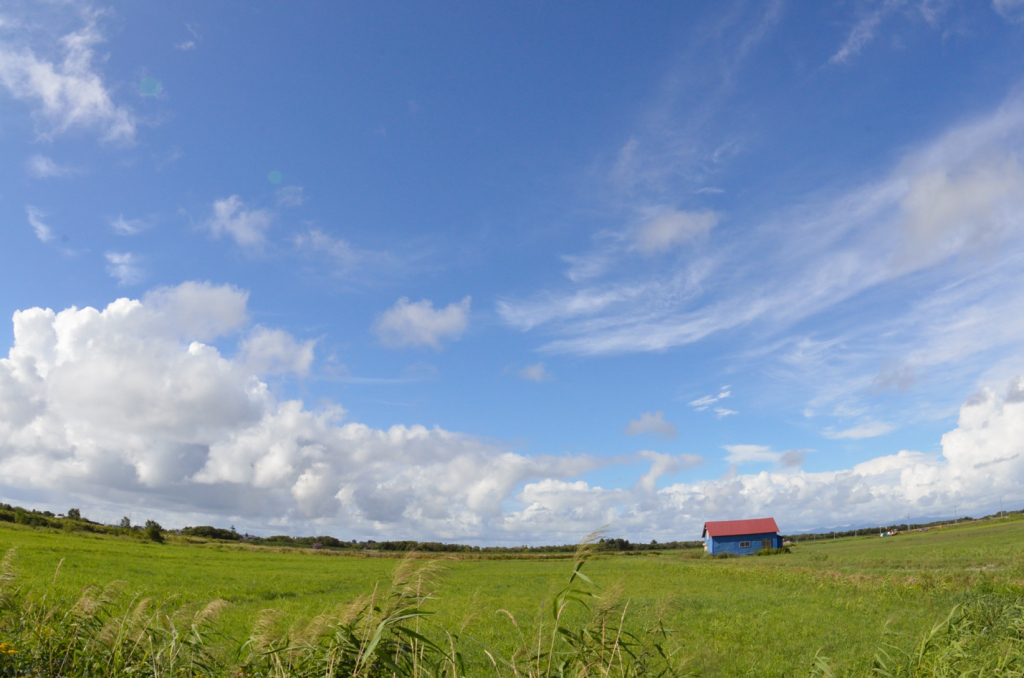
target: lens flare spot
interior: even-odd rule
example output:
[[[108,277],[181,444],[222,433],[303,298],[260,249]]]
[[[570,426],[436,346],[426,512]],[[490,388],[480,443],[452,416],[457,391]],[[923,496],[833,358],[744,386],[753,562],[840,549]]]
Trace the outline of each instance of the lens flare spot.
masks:
[[[283,179],[283,175],[281,171],[274,170],[269,173],[268,177],[269,181],[273,184],[280,184]]]
[[[139,91],[142,96],[149,97],[154,97],[159,95],[162,91],[162,86],[159,80],[153,77],[144,77],[139,84]]]

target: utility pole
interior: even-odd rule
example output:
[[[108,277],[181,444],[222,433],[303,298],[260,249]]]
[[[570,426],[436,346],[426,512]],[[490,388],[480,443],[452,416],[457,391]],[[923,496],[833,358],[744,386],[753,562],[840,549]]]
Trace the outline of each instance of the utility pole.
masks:
[[[958,521],[957,520],[957,507],[958,506],[954,505],[954,523],[955,525]]]
[[[1004,517],[1003,516],[1003,498],[1001,495],[1000,500],[1000,518]]]

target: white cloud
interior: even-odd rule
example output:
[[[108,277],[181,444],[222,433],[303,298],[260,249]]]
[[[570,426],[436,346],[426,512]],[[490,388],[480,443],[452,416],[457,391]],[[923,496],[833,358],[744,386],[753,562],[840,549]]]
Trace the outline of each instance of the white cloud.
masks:
[[[101,76],[93,69],[94,47],[104,40],[95,23],[95,16],[91,16],[85,27],[64,36],[59,41],[64,60],[52,61],[39,57],[28,47],[15,47],[9,44],[0,44],[0,85],[4,86],[15,99],[26,101],[34,106],[34,114],[37,120],[45,122],[45,130],[40,132],[44,138],[52,138],[75,127],[99,129],[105,141],[120,142],[132,142],[135,134],[135,118],[130,109],[115,104]]]
[[[414,425],[378,430],[356,423],[344,423],[340,407],[312,413],[298,401],[278,401],[249,369],[255,361],[275,361],[306,370],[312,344],[300,344],[277,330],[258,328],[241,343],[238,359],[230,359],[195,337],[211,338],[209,328],[230,332],[244,316],[244,294],[232,288],[192,283],[160,290],[140,302],[122,298],[102,310],[70,308],[59,313],[37,308],[15,313],[15,343],[6,359],[0,360],[0,478],[3,485],[84,497],[100,505],[143,502],[152,510],[191,515],[241,515],[253,522],[327,520],[370,535],[389,531],[420,536],[487,534],[486,523],[498,517],[514,488],[531,479],[575,476],[606,463],[586,457],[524,457],[461,434]],[[236,307],[223,315],[225,300]]]
[[[140,316],[153,328],[145,331],[174,337],[180,340],[210,341],[238,330],[247,322],[247,310],[248,292],[229,285],[214,285],[208,282],[186,282],[174,287],[161,287],[147,293],[141,302],[148,312]]]
[[[135,284],[141,281],[143,277],[143,271],[139,265],[138,257],[130,253],[121,253],[109,252],[105,256],[108,263],[107,270],[110,276],[117,279],[119,285],[128,285]]]
[[[47,216],[35,207],[27,205],[26,209],[28,221],[34,231],[37,238],[42,242],[48,242],[54,238],[53,233],[51,228],[41,220]]]
[[[602,524],[633,540],[697,538],[704,520],[774,515],[785,533],[828,526],[883,524],[910,513],[916,519],[949,515],[954,503],[964,512],[991,510],[995,496],[1016,504],[1024,499],[1024,379],[1013,380],[1004,399],[987,389],[963,403],[957,428],[943,436],[941,456],[905,450],[871,459],[848,469],[810,473],[798,469],[804,450],[777,452],[763,445],[728,446],[728,460],[735,464],[770,463],[784,468],[747,475],[731,471],[719,479],[679,482],[657,489],[660,480],[701,463],[700,457],[645,451],[616,463],[645,465],[630,488],[605,489],[579,477],[609,463],[586,456],[524,456],[474,437],[437,428],[397,425],[384,430],[346,421],[337,406],[311,412],[299,401],[277,399],[251,371],[247,360],[276,352],[240,349],[237,358],[227,358],[205,340],[225,341],[245,323],[245,293],[230,287],[191,283],[155,291],[139,301],[120,299],[103,309],[25,310],[14,313],[14,344],[0,368],[0,495],[29,490],[63,507],[72,500],[114,520],[128,506],[140,506],[172,526],[197,521],[349,536],[543,543],[574,541]],[[240,343],[258,343],[302,349],[302,344],[258,328]],[[295,351],[284,350],[274,358],[296,366]]]
[[[192,26],[186,23],[186,28],[191,36],[191,39],[187,39],[175,44],[175,49],[183,51],[189,51],[195,49],[200,38],[198,31]]]
[[[644,434],[651,434],[666,438],[674,438],[678,435],[675,425],[670,422],[665,421],[663,417],[663,411],[656,411],[642,413],[639,418],[629,422],[624,432],[628,435],[632,436]]]
[[[270,212],[260,209],[247,210],[238,195],[233,195],[228,198],[216,200],[213,205],[213,215],[207,220],[206,225],[214,236],[218,238],[225,234],[229,235],[241,247],[248,250],[260,249],[265,242],[265,233],[270,227],[272,220],[272,216]]]
[[[723,446],[729,453],[725,460],[732,464],[740,464],[764,462],[774,462],[778,460],[778,453],[772,452],[770,447],[761,445],[728,445]]]
[[[549,371],[547,371],[543,362],[523,367],[518,373],[521,378],[539,383],[552,380],[553,378]]]
[[[883,18],[903,2],[897,0],[887,0],[882,6],[862,17],[852,29],[844,43],[836,53],[830,58],[829,62],[835,64],[845,63],[861,52],[863,48],[873,40],[876,32]]]
[[[649,267],[602,286],[584,280],[565,291],[544,290],[525,300],[501,300],[497,310],[506,322],[527,332],[546,328],[552,336],[543,349],[585,355],[662,350],[703,340],[713,334],[755,326],[759,337],[768,337],[876,287],[898,285],[906,276],[927,271],[934,290],[979,271],[1000,267],[1020,254],[1024,224],[1024,172],[1017,158],[1024,152],[1024,99],[1012,98],[992,114],[950,130],[906,157],[880,179],[839,195],[808,200],[749,226],[744,243],[709,243],[707,251],[673,267]],[[1006,285],[995,292],[998,300],[1017,293]],[[893,316],[870,318],[876,327]]]
[[[672,455],[659,453],[648,450],[637,452],[637,457],[651,461],[651,465],[647,473],[643,474],[637,482],[637,486],[646,492],[652,493],[657,491],[657,481],[663,476],[677,473],[681,470],[687,470],[700,465],[705,461],[703,457],[693,454]]]
[[[698,411],[703,411],[707,409],[712,405],[722,400],[731,396],[731,391],[729,390],[730,386],[723,386],[717,395],[707,395],[689,402],[689,405],[693,407]]]
[[[427,345],[439,350],[441,339],[448,338],[457,339],[464,333],[468,326],[471,298],[467,296],[457,303],[453,303],[442,309],[434,309],[432,301],[426,299],[412,303],[405,297],[400,298],[393,306],[380,315],[374,326],[374,330],[381,342],[386,346],[395,348],[407,346]]]
[[[924,171],[910,178],[909,189],[900,202],[904,217],[905,234],[903,256],[911,260],[920,259],[929,262],[971,248],[999,242],[1019,227],[1024,206],[1024,171],[1015,157],[980,158],[961,168],[940,167]]]
[[[996,12],[1008,20],[1018,22],[1024,21],[1024,0],[993,0],[992,5]]]
[[[376,274],[386,272],[393,276],[397,271],[408,270],[408,262],[401,261],[389,252],[365,250],[357,248],[343,238],[336,238],[319,229],[313,228],[304,233],[296,235],[293,239],[295,247],[305,252],[325,254],[334,265],[334,274],[354,280],[358,272],[358,279],[364,281]]]
[[[57,178],[69,176],[74,173],[73,169],[67,166],[57,164],[51,158],[37,154],[31,157],[27,164],[27,170],[30,176],[37,178]]]
[[[724,459],[731,464],[738,465],[757,463],[775,463],[785,467],[796,467],[801,465],[806,454],[809,450],[801,450],[795,449],[782,452],[773,452],[770,447],[761,445],[748,445],[726,445],[722,447],[729,453]]]
[[[286,186],[277,190],[276,194],[278,204],[285,207],[297,207],[302,206],[305,202],[303,187],[299,186]]]
[[[142,219],[125,219],[123,215],[119,215],[116,219],[112,220],[110,224],[114,231],[120,235],[129,236],[138,234],[143,230],[148,227],[148,223]]]
[[[566,277],[574,282],[578,282],[598,277],[605,273],[611,263],[611,258],[606,252],[581,255],[564,255],[562,258],[569,266],[565,273]]]
[[[669,210],[650,219],[637,230],[633,247],[638,251],[647,255],[665,252],[681,245],[706,236],[717,224],[720,218],[714,212],[708,211],[691,212],[675,210]]]
[[[282,330],[258,327],[240,344],[241,354],[246,368],[259,375],[276,374],[291,372],[304,376],[308,373],[314,358],[314,348],[317,340],[310,340],[301,343],[296,341],[292,335]]]
[[[827,438],[834,439],[851,439],[855,440],[875,437],[884,435],[894,430],[893,426],[884,422],[872,421],[867,421],[850,428],[844,430],[836,431],[832,429],[827,429],[821,433]]]
[[[737,411],[721,407],[717,407],[713,410],[718,418],[721,419],[731,415],[735,415],[739,413]]]

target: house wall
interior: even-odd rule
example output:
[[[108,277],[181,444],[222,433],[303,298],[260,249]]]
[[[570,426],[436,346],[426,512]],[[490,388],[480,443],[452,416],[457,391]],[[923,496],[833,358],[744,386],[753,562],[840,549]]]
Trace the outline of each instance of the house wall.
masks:
[[[772,539],[772,548],[782,548],[782,538],[776,533],[760,533],[758,534],[716,537],[707,537],[707,552],[711,555],[720,555],[724,553],[735,555],[751,555],[761,550],[761,539]],[[740,543],[750,541],[750,547],[740,548]]]

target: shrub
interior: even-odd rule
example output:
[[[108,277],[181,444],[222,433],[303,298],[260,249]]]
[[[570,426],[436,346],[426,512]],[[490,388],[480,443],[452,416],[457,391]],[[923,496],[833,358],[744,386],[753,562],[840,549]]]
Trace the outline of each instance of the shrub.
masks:
[[[162,534],[162,527],[156,522],[148,519],[145,524],[144,533],[145,537],[150,540],[157,543],[164,543],[164,538]]]

